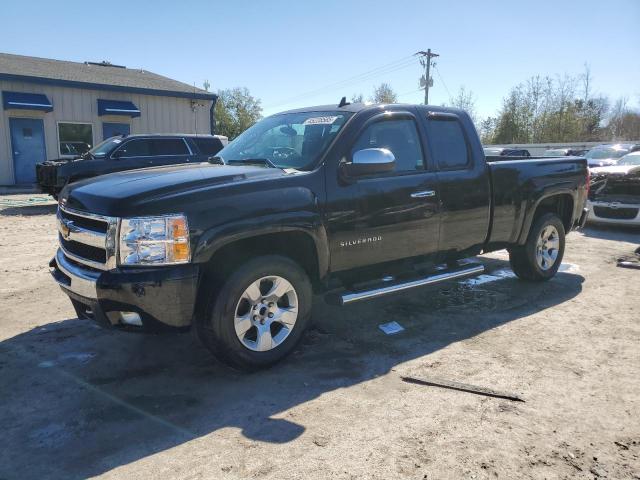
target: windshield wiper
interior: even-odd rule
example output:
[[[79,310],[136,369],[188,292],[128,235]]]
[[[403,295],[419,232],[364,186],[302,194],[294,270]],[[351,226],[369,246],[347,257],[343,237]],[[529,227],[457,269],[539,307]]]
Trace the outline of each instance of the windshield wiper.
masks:
[[[248,159],[229,160],[225,162],[228,164],[253,164],[262,165],[273,168],[280,168],[270,160],[266,158],[246,158]]]

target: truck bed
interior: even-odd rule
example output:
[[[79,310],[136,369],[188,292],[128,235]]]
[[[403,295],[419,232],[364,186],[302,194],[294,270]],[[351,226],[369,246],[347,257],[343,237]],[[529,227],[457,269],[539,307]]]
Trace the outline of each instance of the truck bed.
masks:
[[[545,198],[568,188],[576,194],[570,201],[574,216],[580,218],[579,212],[586,198],[587,188],[585,181],[587,169],[587,160],[582,157],[532,157],[524,158],[487,157],[487,165],[492,189],[491,212],[491,229],[488,236],[487,246],[499,247],[503,244],[523,243],[522,234],[523,228],[528,226],[533,218],[527,218],[536,208],[530,208]]]

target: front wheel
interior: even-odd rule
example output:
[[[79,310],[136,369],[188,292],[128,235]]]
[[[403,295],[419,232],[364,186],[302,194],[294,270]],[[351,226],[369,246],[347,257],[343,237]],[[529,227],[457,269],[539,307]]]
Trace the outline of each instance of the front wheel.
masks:
[[[289,354],[301,338],[310,318],[312,298],[311,284],[305,271],[289,258],[274,255],[254,258],[241,265],[225,280],[203,287],[210,289],[210,299],[208,307],[201,318],[196,321],[197,334],[204,345],[220,360],[230,366],[246,370],[254,370],[270,366]]]
[[[555,213],[548,213],[539,217],[532,226],[525,245],[513,247],[509,250],[511,267],[515,274],[521,279],[533,281],[546,281],[555,276],[561,264],[565,247],[565,233],[564,226],[560,218]]]

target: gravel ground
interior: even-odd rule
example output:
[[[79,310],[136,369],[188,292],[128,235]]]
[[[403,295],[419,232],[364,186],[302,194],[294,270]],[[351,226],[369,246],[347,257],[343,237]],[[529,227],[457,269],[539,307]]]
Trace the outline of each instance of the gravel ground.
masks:
[[[640,242],[640,231],[591,228],[569,235],[563,271],[547,284],[526,284],[511,277],[504,251],[484,259],[492,275],[473,282],[454,282],[342,309],[316,301],[313,326],[294,355],[269,371],[249,375],[234,373],[216,364],[190,335],[143,335],[103,330],[76,318],[69,301],[49,277],[47,264],[55,249],[55,203],[27,201],[30,195],[0,196],[0,302],[2,314],[0,337],[0,479],[84,478],[88,477],[156,479],[333,478],[337,479],[640,478],[640,270],[616,268],[616,258],[630,254]],[[518,395],[524,403],[403,381],[405,376],[470,384]],[[379,323],[398,321],[406,330],[391,337],[379,331]]]

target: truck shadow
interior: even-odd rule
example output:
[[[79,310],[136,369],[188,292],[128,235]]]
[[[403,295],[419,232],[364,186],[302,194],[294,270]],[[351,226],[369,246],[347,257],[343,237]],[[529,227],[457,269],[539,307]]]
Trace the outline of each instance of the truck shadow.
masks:
[[[438,349],[567,301],[580,293],[584,278],[566,271],[545,284],[523,283],[509,276],[477,285],[457,281],[342,309],[318,302],[314,308],[314,324],[292,356],[270,370],[252,374],[235,373],[213,362],[208,352],[201,348],[190,335],[168,335],[148,336],[102,330],[82,320],[70,319],[37,328],[0,343],[0,422],[5,444],[0,455],[0,478],[84,478],[97,475],[228,427],[238,428],[245,437],[257,441],[282,444],[300,437],[306,429],[303,415],[290,416],[289,410],[339,388],[346,388],[391,373],[391,369],[408,360],[425,359]],[[378,324],[395,320],[402,324],[406,331],[394,336],[385,336],[378,328]],[[488,259],[489,270],[507,268],[507,262]]]

